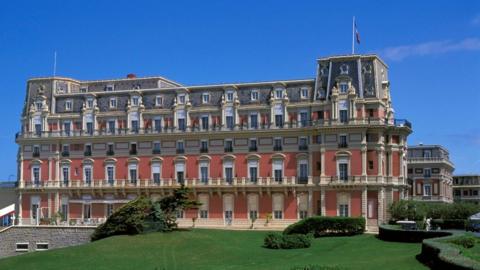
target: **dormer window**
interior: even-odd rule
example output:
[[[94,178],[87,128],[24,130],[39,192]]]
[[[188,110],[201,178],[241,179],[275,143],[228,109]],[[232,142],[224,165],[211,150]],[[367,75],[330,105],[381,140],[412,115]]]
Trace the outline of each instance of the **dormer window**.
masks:
[[[156,96],[155,101],[155,106],[160,107],[164,106],[163,105],[163,97],[161,96]]]
[[[110,84],[105,87],[105,91],[109,92],[114,91],[114,85],[112,84]]]
[[[226,93],[226,100],[229,101],[233,101],[233,99],[234,95],[232,91],[230,91]]]
[[[307,99],[308,97],[308,88],[301,88],[300,95],[301,93],[301,98],[303,99]]]
[[[185,95],[183,94],[181,95],[179,95],[178,98],[178,103],[180,104],[184,104],[185,102]]]
[[[93,99],[92,98],[88,98],[86,102],[86,107],[89,108],[93,108]]]
[[[138,106],[139,104],[139,97],[138,96],[134,96],[133,98],[132,96],[132,105],[134,106]]]
[[[276,99],[280,99],[283,98],[283,89],[276,89],[275,92],[275,97]]]
[[[71,100],[66,100],[65,105],[65,111],[72,111],[72,105],[73,101]]]
[[[208,93],[203,93],[202,96],[202,103],[204,104],[208,104],[210,101],[210,94]]]
[[[88,89],[85,85],[84,87],[80,87],[80,92],[82,93],[86,93]]]
[[[340,89],[340,93],[344,94],[347,93],[348,87],[348,83],[346,82],[341,82],[339,85]]]
[[[111,97],[113,98],[110,98],[109,103],[109,107],[112,109],[117,108],[117,99],[115,97]]]
[[[259,94],[257,90],[253,90],[251,93],[251,101],[258,101],[259,97]]]
[[[35,103],[36,109],[38,111],[42,110],[43,104],[41,101],[39,101]]]

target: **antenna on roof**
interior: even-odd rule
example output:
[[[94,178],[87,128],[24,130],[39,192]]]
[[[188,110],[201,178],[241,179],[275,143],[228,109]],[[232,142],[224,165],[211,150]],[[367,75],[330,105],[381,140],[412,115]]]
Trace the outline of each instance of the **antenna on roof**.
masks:
[[[56,67],[57,53],[55,49],[54,53],[54,57],[53,70],[53,77],[57,76],[56,75]]]

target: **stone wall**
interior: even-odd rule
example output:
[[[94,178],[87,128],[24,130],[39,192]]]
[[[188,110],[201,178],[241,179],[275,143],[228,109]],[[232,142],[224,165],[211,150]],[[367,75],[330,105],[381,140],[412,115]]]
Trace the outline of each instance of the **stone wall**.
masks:
[[[48,243],[48,250],[52,249],[78,245],[86,243],[90,241],[90,236],[93,232],[95,228],[93,227],[71,227],[49,226],[13,226],[0,231],[0,258],[5,257],[23,254],[27,252],[35,251],[37,243]],[[22,252],[16,251],[16,243],[28,243],[28,251],[24,251]]]

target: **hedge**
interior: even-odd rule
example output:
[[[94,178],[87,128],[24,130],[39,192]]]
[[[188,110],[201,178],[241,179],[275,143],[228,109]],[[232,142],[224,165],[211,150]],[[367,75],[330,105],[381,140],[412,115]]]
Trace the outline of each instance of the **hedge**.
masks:
[[[426,239],[422,244],[422,249],[421,253],[417,257],[419,260],[428,265],[433,269],[439,269],[460,270],[467,269],[480,270],[480,264],[479,262],[469,258],[462,255],[460,249],[446,242],[453,240],[458,237],[455,235],[453,236],[444,237],[436,239]]]
[[[278,233],[270,233],[265,236],[264,242],[264,247],[272,249],[292,249],[307,248],[311,246],[311,241],[312,235],[295,234],[289,235],[285,235]]]
[[[365,230],[365,219],[362,217],[332,217],[316,216],[314,217],[307,218],[291,225],[286,228],[283,233],[287,235],[292,234],[308,234],[310,233],[314,235],[314,237],[327,236],[334,236],[353,235],[362,234]]]
[[[441,231],[435,231],[413,230],[403,230],[397,226],[387,225],[379,225],[379,236],[378,234],[379,239],[386,241],[400,242],[421,243],[425,239],[441,237],[453,235],[451,232]]]
[[[442,229],[443,230],[453,229],[457,229],[464,230],[466,226],[466,220],[462,219],[433,219],[431,222],[431,226],[432,228],[436,228],[438,227]]]
[[[449,220],[465,220],[474,214],[480,212],[480,205],[476,205],[471,203],[454,203],[448,204],[405,200],[401,200],[393,203],[389,206],[389,211],[391,215],[391,220],[395,222],[399,220],[423,220],[427,218]]]

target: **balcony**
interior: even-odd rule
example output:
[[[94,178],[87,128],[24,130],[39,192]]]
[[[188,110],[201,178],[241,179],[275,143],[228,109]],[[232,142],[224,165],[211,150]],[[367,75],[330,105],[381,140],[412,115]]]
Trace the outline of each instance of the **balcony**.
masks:
[[[340,142],[338,145],[338,148],[348,148],[348,143],[344,142]]]
[[[258,146],[250,146],[249,148],[249,152],[256,152],[258,150],[257,147]]]
[[[84,151],[84,156],[91,156],[92,154],[92,152],[90,151]]]
[[[132,155],[137,155],[137,150],[135,149],[130,149],[129,154]]]
[[[114,151],[112,150],[107,150],[106,155],[109,156],[113,156],[114,155]]]
[[[186,151],[182,148],[178,148],[180,149],[176,149],[176,153],[179,154],[184,154],[185,152]]]
[[[224,150],[224,152],[233,152],[233,147],[225,147]]]
[[[70,156],[69,151],[62,151],[61,154],[62,157],[69,157]]]
[[[201,149],[200,147],[200,153],[208,153],[208,148],[206,148],[202,147]]]
[[[161,149],[153,149],[152,152],[152,154],[161,154]]]
[[[274,151],[282,151],[283,149],[284,148],[280,145],[275,145],[273,148]]]
[[[32,153],[32,157],[40,157],[40,152],[36,151]]]
[[[299,149],[298,147],[299,151],[307,151],[308,149],[308,145],[299,145]]]

